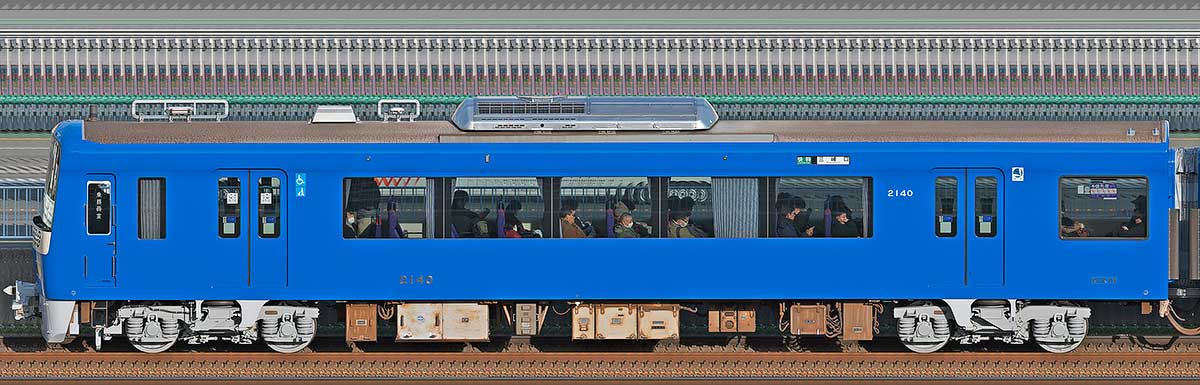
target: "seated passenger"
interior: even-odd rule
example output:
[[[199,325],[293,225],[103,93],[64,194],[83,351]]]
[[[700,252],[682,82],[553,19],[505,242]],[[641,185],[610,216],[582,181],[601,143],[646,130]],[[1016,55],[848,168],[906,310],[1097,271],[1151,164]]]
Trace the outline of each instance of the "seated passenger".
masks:
[[[577,216],[579,204],[575,199],[564,199],[561,204],[562,210],[569,210],[572,214],[572,222],[574,226],[582,231],[585,237],[595,237],[595,229],[591,222],[585,220]]]
[[[559,217],[560,217],[561,237],[564,238],[587,238],[587,235],[582,228],[577,225],[577,220],[575,216],[576,212],[576,208],[570,208],[564,207],[561,211]]]
[[[356,212],[346,211],[346,226],[344,226],[344,237],[349,238],[374,238],[376,233],[376,226],[369,210],[365,209],[360,209]]]
[[[613,232],[616,238],[639,238],[640,234],[634,229],[634,219],[632,215],[627,212],[619,216],[619,222],[614,227]]]
[[[807,226],[801,230],[801,224],[798,220],[799,215],[803,210],[795,199],[789,199],[778,203],[780,214],[775,230],[776,237],[811,237],[813,233],[814,228],[807,225],[807,220],[804,220],[803,225]]]
[[[668,224],[667,233],[668,238],[697,238],[689,224],[690,216],[690,212],[677,211],[671,213],[669,216],[670,223]]]
[[[831,237],[861,237],[857,224],[851,221],[848,213],[843,211],[833,213],[833,221],[831,227]]]
[[[506,222],[505,225],[505,233],[504,231],[505,238],[522,238],[522,234],[518,231],[519,223]]]
[[[453,195],[451,206],[450,222],[457,233],[459,238],[467,238],[471,237],[482,238],[490,237],[486,218],[491,211],[486,208],[478,213],[467,208],[466,206],[469,196],[467,192],[463,190],[456,190]]]
[[[1121,237],[1146,237],[1146,225],[1144,219],[1144,214],[1137,213],[1127,222],[1122,224],[1117,232],[1116,236]]]
[[[1072,237],[1087,237],[1090,235],[1084,224],[1081,222],[1077,222],[1067,217],[1062,217],[1060,228],[1060,235],[1065,238]]]

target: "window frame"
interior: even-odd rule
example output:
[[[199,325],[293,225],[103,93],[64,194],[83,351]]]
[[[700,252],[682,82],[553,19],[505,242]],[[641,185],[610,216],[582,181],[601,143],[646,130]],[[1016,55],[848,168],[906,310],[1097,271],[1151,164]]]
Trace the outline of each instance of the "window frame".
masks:
[[[137,236],[139,240],[163,240],[167,239],[167,196],[166,177],[139,177],[137,181],[138,221],[138,225]],[[141,204],[142,200],[142,180],[160,180],[159,191],[161,199],[159,200],[160,212],[159,224],[162,231],[160,236],[152,238],[143,237],[141,228],[145,212],[142,208]]]
[[[959,177],[954,175],[936,175],[934,179],[934,208],[935,214],[934,235],[938,238],[956,238],[958,235],[958,226],[961,220],[959,210],[959,198],[960,188]],[[941,204],[937,182],[940,178],[948,178],[953,180],[954,184],[953,206],[954,210],[953,219],[951,223],[951,231],[947,234],[940,233],[940,223],[937,221],[941,215],[937,212],[941,210]]]
[[[113,207],[111,194],[112,184],[108,181],[103,181],[89,180],[86,184],[88,192],[87,201],[87,214],[89,218],[86,225],[86,234],[90,236],[106,236],[112,234],[113,221],[112,220],[112,207]],[[102,233],[94,233],[92,227],[91,215],[94,211],[93,200],[90,193],[92,185],[103,186],[107,186],[108,191],[107,204],[102,212],[106,220],[106,232]]]
[[[1072,178],[1106,179],[1129,178],[1136,178],[1145,180],[1147,207],[1149,212],[1150,204],[1151,178],[1147,175],[1131,175],[1127,174],[1117,175],[1089,175],[1069,174],[1067,175],[1060,175],[1055,186],[1056,197],[1059,202],[1057,205],[1057,210],[1055,224],[1061,230],[1056,232],[1060,241],[1144,241],[1148,240],[1151,229],[1148,212],[1146,214],[1147,220],[1145,221],[1146,229],[1146,237],[1065,237],[1062,235],[1060,219],[1064,212],[1063,203],[1061,197],[1063,183],[1063,179]]]
[[[862,220],[863,227],[861,236],[856,237],[832,237],[818,236],[793,238],[787,237],[777,237],[773,233],[768,236],[761,236],[753,239],[870,239],[875,237],[873,226],[874,222],[874,204],[876,200],[874,185],[874,177],[867,175],[810,175],[800,175],[762,176],[755,178],[766,178],[771,186],[769,201],[773,204],[758,208],[771,214],[767,217],[774,217],[774,210],[775,196],[780,192],[779,183],[786,178],[851,178],[860,180],[863,184],[861,195],[863,201]]]
[[[380,238],[368,238],[346,237],[344,232],[337,238],[341,240],[365,241],[388,240],[418,240],[439,239],[438,228],[437,224],[442,220],[439,206],[441,199],[438,194],[444,179],[454,179],[452,178],[414,175],[410,176],[396,176],[389,174],[372,176],[354,175],[344,175],[339,178],[339,195],[342,199],[339,205],[339,223],[345,227],[345,211],[349,198],[350,188],[347,182],[354,180],[370,180],[374,183],[375,178],[417,178],[424,179],[425,183],[420,186],[426,190],[422,198],[422,229],[420,237]],[[435,202],[428,202],[431,197]]]

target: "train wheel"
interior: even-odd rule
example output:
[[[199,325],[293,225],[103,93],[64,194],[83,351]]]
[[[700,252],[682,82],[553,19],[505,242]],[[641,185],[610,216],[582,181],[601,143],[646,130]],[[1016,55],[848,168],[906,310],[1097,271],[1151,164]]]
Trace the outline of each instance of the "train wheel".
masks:
[[[136,349],[144,353],[160,353],[168,350],[175,344],[176,340],[171,340],[173,341],[166,342],[146,343],[130,341],[131,345]]]
[[[1048,352],[1055,353],[1068,353],[1078,348],[1083,342],[1083,338],[1079,338],[1076,342],[1048,342],[1036,341],[1039,347]],[[1076,335],[1086,336],[1088,325],[1087,319],[1080,317],[1072,317],[1067,326],[1071,334]],[[1082,331],[1079,330],[1081,327]]]
[[[931,353],[935,352],[939,350],[948,344],[949,340],[948,338],[936,343],[923,343],[901,342],[905,347],[910,350],[917,353]]]
[[[301,342],[291,343],[269,342],[266,343],[268,347],[277,352],[282,353],[295,353],[303,350],[311,343],[311,339]]]
[[[939,350],[949,343],[952,332],[952,321],[947,315],[951,311],[928,301],[921,301],[902,308],[904,315],[899,317],[897,321],[897,331],[903,345],[909,350],[919,353],[931,353]]]

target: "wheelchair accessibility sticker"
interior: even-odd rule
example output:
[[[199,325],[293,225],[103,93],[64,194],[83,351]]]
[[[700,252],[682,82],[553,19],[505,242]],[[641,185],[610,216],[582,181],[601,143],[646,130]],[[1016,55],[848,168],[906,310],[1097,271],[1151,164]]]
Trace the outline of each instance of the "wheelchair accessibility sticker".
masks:
[[[306,173],[297,173],[295,177],[295,197],[306,197]]]

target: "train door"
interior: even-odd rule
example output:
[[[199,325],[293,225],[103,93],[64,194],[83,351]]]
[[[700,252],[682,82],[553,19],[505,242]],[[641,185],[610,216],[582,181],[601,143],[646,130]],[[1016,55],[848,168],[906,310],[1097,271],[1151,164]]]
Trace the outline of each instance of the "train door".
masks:
[[[115,223],[112,213],[113,176],[109,174],[88,174],[86,189],[87,193],[86,220],[87,234],[85,240],[83,260],[84,281],[87,286],[100,287],[115,287],[116,245],[114,233]]]
[[[214,274],[215,284],[220,287],[282,287],[286,286],[287,258],[287,236],[284,219],[286,195],[282,194],[282,184],[286,179],[283,172],[275,170],[223,170],[217,173],[218,208],[216,228],[219,247],[215,257],[221,259],[213,266],[220,266],[222,274]]]
[[[934,233],[944,250],[961,250],[961,258],[954,258],[959,252],[950,252],[952,259],[944,262],[956,271],[961,271],[961,276],[953,281],[960,285],[975,287],[998,287],[1003,285],[1004,281],[1003,180],[1003,173],[997,169],[939,169],[934,171],[935,205]]]
[[[285,212],[287,195],[282,193],[282,187],[287,178],[281,170],[251,170],[249,176],[254,193],[251,197],[255,203],[251,214],[252,220],[249,238],[249,282],[252,287],[285,287],[287,282],[287,237]]]

